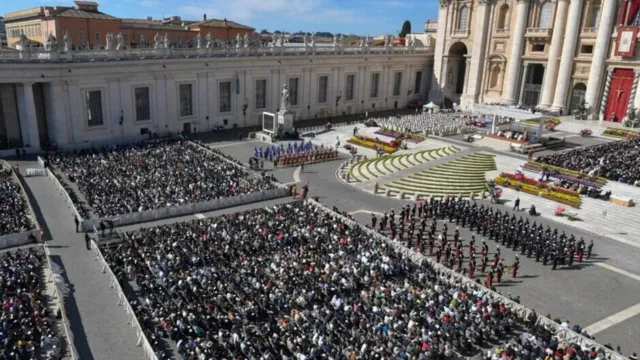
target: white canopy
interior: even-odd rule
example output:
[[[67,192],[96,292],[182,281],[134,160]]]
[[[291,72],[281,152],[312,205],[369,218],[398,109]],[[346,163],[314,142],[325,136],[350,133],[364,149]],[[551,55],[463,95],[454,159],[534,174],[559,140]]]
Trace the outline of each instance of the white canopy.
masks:
[[[439,106],[435,104],[432,102],[430,102],[430,103],[423,106],[423,108],[430,109],[439,109]]]

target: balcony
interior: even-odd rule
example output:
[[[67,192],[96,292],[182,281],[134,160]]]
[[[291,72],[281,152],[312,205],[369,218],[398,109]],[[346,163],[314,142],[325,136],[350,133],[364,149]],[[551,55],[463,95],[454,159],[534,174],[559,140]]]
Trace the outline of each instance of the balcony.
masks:
[[[581,31],[581,36],[584,38],[595,38],[597,35],[598,28],[596,27],[583,27]]]
[[[456,29],[452,30],[452,37],[457,38],[464,38],[469,36],[469,30],[467,29]]]
[[[506,28],[502,28],[504,29],[496,29],[494,32],[494,37],[509,37],[510,33],[510,29]]]
[[[552,29],[550,28],[538,28],[530,27],[526,29],[525,38],[546,39],[550,38],[552,33]]]

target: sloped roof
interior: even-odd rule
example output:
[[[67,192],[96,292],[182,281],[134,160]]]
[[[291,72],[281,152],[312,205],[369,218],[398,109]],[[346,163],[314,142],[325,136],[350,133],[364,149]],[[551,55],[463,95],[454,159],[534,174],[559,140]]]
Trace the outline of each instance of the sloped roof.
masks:
[[[49,16],[47,18],[65,17],[74,18],[94,19],[105,20],[118,20],[118,18],[101,12],[95,11],[88,11],[72,8],[65,8],[67,9],[62,9],[53,13]]]
[[[217,19],[208,19],[210,20],[200,21],[189,24],[189,26],[214,27],[225,27],[225,21]],[[226,23],[226,27],[242,29],[256,30],[253,28],[233,21],[227,20]]]

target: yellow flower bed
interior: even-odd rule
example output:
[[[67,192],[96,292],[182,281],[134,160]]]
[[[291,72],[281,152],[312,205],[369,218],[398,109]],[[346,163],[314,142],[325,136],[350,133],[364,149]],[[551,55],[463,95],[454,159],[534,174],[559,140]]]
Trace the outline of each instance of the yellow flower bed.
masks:
[[[388,153],[394,153],[398,149],[393,147],[382,145],[373,141],[369,141],[356,137],[351,137],[348,141],[349,143],[367,148],[372,149],[381,149],[383,152]]]
[[[625,139],[629,136],[638,136],[638,130],[631,129],[625,128],[607,127],[603,133],[602,132],[602,136],[604,136],[621,139]]]
[[[561,120],[559,118],[555,117],[554,116],[551,120],[547,119],[544,120],[543,123],[544,124],[551,122],[555,125],[553,126],[559,126],[557,125],[561,124]],[[520,120],[521,123],[524,123],[532,125],[538,125],[540,120],[539,118],[537,119],[530,119]]]
[[[579,196],[578,197],[567,194],[554,191],[549,192],[549,191],[530,184],[524,183],[498,176],[494,180],[497,185],[506,186],[515,190],[519,182],[519,190],[526,193],[536,196],[540,196],[543,198],[564,204],[576,208],[580,208],[581,200]]]

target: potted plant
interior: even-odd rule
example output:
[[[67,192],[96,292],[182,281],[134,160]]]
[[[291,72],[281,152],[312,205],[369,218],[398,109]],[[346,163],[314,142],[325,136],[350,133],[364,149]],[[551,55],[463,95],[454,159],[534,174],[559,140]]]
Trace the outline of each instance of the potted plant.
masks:
[[[589,111],[589,106],[583,98],[578,105],[577,110],[576,108],[573,112],[574,118],[577,120],[587,120],[588,115]]]
[[[629,109],[627,113],[626,119],[623,122],[623,126],[631,128],[635,128],[638,122],[638,110],[632,105]]]
[[[580,131],[580,135],[583,137],[588,137],[592,135],[592,130],[588,128],[584,128]]]

